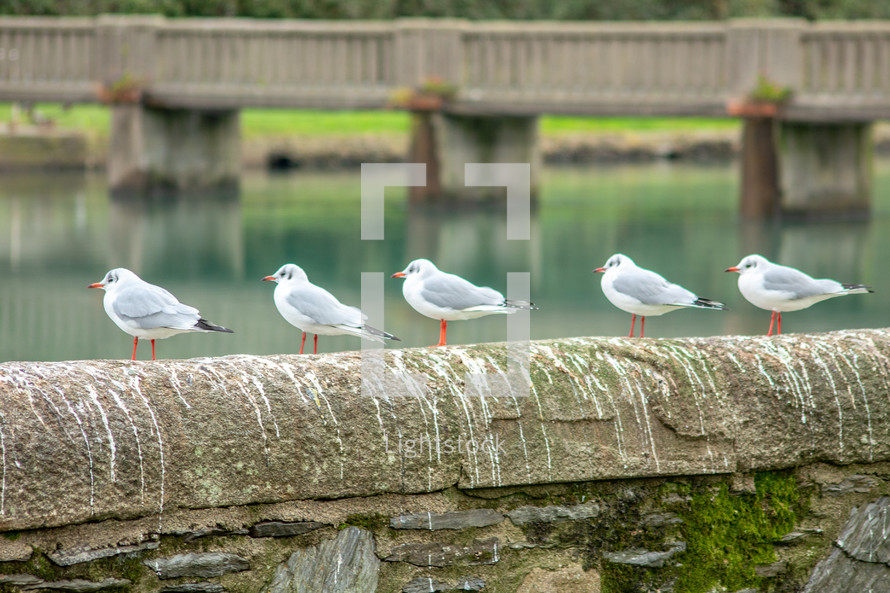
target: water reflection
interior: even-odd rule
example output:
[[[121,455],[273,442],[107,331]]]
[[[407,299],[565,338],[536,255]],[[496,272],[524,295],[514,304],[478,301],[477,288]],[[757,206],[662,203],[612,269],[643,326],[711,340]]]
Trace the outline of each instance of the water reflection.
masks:
[[[146,199],[134,196],[115,196],[109,199],[107,267],[123,267],[177,277],[184,277],[213,275],[243,279],[245,268],[240,199],[234,195],[210,196],[200,195]]]
[[[125,358],[132,341],[105,317],[100,294],[85,289],[112,267],[127,266],[152,283],[163,285],[209,318],[236,331],[235,335],[181,335],[164,342],[164,357],[297,352],[300,333],[281,319],[272,302],[272,287],[259,280],[289,261],[303,266],[312,281],[327,288],[345,303],[360,305],[361,272],[385,273],[385,326],[410,346],[431,345],[438,335],[438,323],[417,314],[401,297],[401,283],[387,277],[422,256],[477,283],[505,290],[507,273],[530,271],[532,298],[541,307],[532,317],[532,338],[584,335],[626,335],[629,319],[607,302],[592,271],[617,251],[706,297],[727,303],[730,312],[680,311],[647,321],[647,333],[653,337],[765,332],[770,316],[744,301],[736,288],[737,276],[722,271],[753,252],[817,275],[873,285],[878,293],[832,300],[782,318],[787,332],[888,326],[890,280],[878,273],[880,254],[890,253],[890,162],[876,166],[875,215],[869,222],[766,224],[739,221],[736,212],[736,173],[732,167],[694,167],[659,164],[579,169],[547,169],[543,175],[539,207],[532,215],[532,241],[506,240],[506,212],[433,209],[407,206],[401,187],[386,190],[385,241],[360,241],[360,179],[358,173],[306,174],[284,176],[247,175],[239,197],[195,196],[164,200],[110,199],[102,177],[86,175],[4,175],[0,199],[0,360],[51,360],[85,358]],[[502,340],[506,335],[505,320],[495,316],[448,325],[450,343]],[[339,337],[323,340],[322,350],[358,349],[358,339]]]

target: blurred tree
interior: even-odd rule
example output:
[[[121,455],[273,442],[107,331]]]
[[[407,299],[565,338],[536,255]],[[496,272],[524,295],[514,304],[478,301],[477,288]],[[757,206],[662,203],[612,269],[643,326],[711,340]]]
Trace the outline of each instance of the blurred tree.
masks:
[[[0,0],[0,14],[23,15],[94,15],[104,13],[153,13],[173,17],[191,16],[210,17],[238,16],[260,18],[353,19],[386,19],[400,17],[444,17],[478,19],[626,20],[686,20],[721,19],[739,17],[800,17],[808,19],[856,19],[875,18],[890,19],[890,0],[863,0]]]

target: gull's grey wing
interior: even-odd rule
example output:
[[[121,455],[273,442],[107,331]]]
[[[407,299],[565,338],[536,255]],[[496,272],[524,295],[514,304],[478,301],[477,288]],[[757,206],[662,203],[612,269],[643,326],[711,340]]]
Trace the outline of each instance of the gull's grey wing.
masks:
[[[763,285],[766,290],[777,291],[787,293],[794,299],[800,299],[837,292],[842,289],[842,285],[835,281],[826,279],[820,280],[815,279],[800,271],[789,267],[775,265],[763,273]]]
[[[504,304],[504,296],[499,292],[489,287],[479,287],[456,275],[444,273],[441,273],[425,278],[421,295],[427,301],[438,307],[450,309],[461,310],[482,305],[498,306]]]
[[[642,303],[648,305],[691,305],[697,296],[690,291],[678,285],[669,282],[657,273],[641,268],[637,268],[618,275],[613,282],[613,289],[638,300]]]
[[[164,327],[179,329],[188,329],[194,326],[200,318],[199,312],[196,308],[180,303],[171,293],[160,287],[145,283],[121,290],[114,301],[113,308],[116,314],[123,319],[131,322],[144,329]]]
[[[288,293],[286,299],[289,304],[320,325],[343,325],[358,328],[362,327],[365,319],[358,308],[342,304],[339,300],[326,290],[316,285],[305,285]]]

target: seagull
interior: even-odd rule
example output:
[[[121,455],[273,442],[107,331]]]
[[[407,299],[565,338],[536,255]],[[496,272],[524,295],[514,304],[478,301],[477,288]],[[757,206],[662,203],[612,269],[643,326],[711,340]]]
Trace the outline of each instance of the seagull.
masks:
[[[302,331],[302,339],[299,353],[303,354],[307,331],[314,334],[314,346],[313,353],[317,354],[318,335],[352,335],[381,342],[385,339],[400,341],[398,337],[365,324],[366,318],[358,308],[342,304],[339,300],[326,290],[311,283],[303,269],[294,264],[290,263],[282,266],[275,274],[262,278],[263,281],[272,281],[277,283],[274,292],[274,301],[278,310],[285,320]]]
[[[816,279],[794,268],[776,264],[757,254],[745,256],[736,266],[726,268],[725,272],[739,272],[738,287],[744,298],[759,308],[772,311],[770,326],[767,336],[772,336],[774,325],[777,321],[777,335],[781,335],[781,312],[795,311],[807,308],[816,303],[831,298],[851,294],[870,293],[874,291],[868,286],[859,284],[845,284],[829,279]]]
[[[119,328],[128,334],[134,336],[132,360],[136,360],[136,351],[139,338],[150,339],[152,348],[152,360],[155,360],[155,340],[167,338],[178,333],[191,332],[217,332],[234,333],[229,329],[215,325],[202,318],[196,308],[180,303],[178,299],[164,288],[146,282],[130,270],[123,268],[117,268],[109,271],[100,282],[89,284],[87,288],[101,288],[105,290],[103,302],[106,313]]]
[[[601,287],[608,300],[618,308],[632,314],[632,320],[629,337],[633,337],[634,327],[637,315],[641,316],[640,337],[644,337],[645,316],[658,316],[680,308],[696,308],[726,310],[725,305],[719,302],[699,297],[681,286],[671,283],[655,272],[639,267],[628,257],[622,254],[614,254],[607,261],[604,267],[593,269],[594,273],[603,273]]]
[[[522,309],[531,310],[538,308],[531,302],[508,300],[499,292],[489,287],[479,287],[456,275],[440,271],[432,262],[426,259],[416,259],[408,264],[405,270],[393,274],[391,278],[405,278],[403,289],[404,298],[416,311],[430,318],[440,320],[440,334],[439,341],[435,346],[446,346],[447,321],[472,319],[492,314],[510,314]]]

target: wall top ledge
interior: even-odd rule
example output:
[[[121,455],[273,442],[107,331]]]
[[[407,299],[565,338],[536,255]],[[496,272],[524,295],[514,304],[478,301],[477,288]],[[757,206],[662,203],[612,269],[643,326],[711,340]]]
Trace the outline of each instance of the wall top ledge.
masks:
[[[383,357],[352,352],[314,356],[248,356],[145,362],[116,361],[12,362],[0,364],[0,531],[39,528],[104,519],[150,516],[181,508],[205,508],[296,500],[438,491],[453,486],[474,488],[678,475],[699,475],[789,468],[817,461],[845,464],[890,461],[890,331],[877,329],[772,337],[735,336],[675,339],[576,338],[533,342],[509,356],[503,343],[429,349],[387,350]]]

